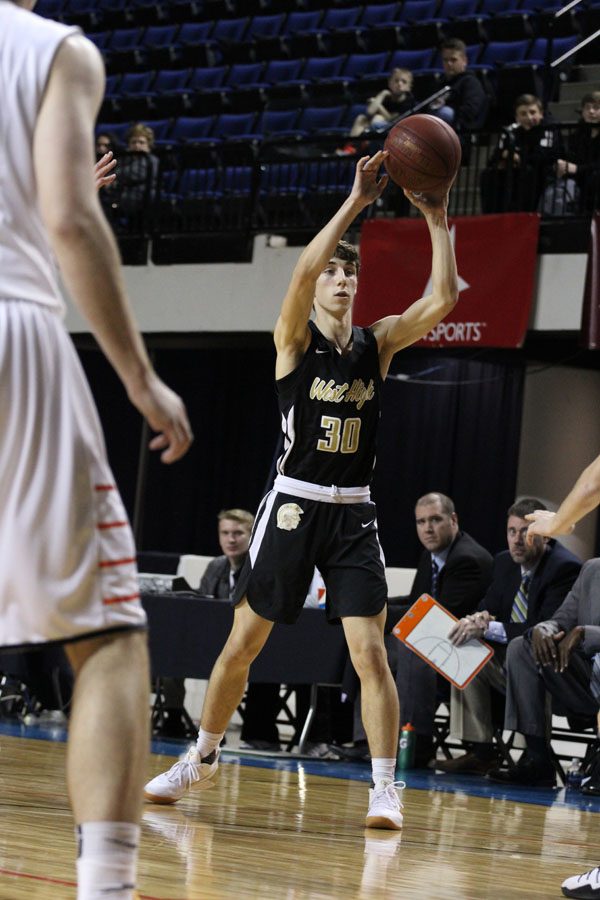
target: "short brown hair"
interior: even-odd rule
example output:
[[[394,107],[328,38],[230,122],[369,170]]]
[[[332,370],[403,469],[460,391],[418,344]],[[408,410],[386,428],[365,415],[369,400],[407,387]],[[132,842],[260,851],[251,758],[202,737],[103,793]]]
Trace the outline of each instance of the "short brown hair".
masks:
[[[519,518],[524,518],[538,509],[543,510],[547,510],[547,506],[539,499],[531,497],[523,497],[512,504],[507,513],[507,518],[511,516],[515,516]]]
[[[246,510],[238,508],[221,510],[218,514],[218,523],[226,519],[235,521],[246,526],[251,529],[254,523],[254,518],[253,514]]]
[[[461,40],[457,38],[450,38],[442,42],[440,49],[440,51],[449,50],[453,50],[459,52],[465,56],[467,56],[467,48],[465,43]]]
[[[354,263],[358,275],[360,265],[360,261],[358,249],[347,241],[341,240],[337,244],[334,253],[334,257],[349,262]]]
[[[600,104],[600,90],[594,90],[583,95],[581,99],[581,107],[589,103]]]
[[[537,105],[540,111],[543,112],[543,103],[541,99],[535,95],[531,94],[522,94],[517,97],[514,103],[515,112],[518,107],[523,106]]]
[[[140,136],[147,139],[150,149],[152,149],[154,145],[154,132],[152,128],[140,122],[130,127],[126,134],[126,139],[128,143],[132,138]]]

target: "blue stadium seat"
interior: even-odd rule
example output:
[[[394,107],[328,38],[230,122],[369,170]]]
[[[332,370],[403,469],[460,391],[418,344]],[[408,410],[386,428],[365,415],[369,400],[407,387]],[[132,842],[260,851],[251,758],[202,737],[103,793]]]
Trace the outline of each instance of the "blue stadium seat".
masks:
[[[288,195],[295,195],[305,187],[302,181],[302,174],[306,167],[302,167],[297,163],[275,163],[262,166],[259,187],[259,193],[264,198],[268,196],[281,197]]]
[[[436,13],[437,18],[443,19],[474,16],[479,5],[479,0],[442,0],[441,4]]]
[[[267,15],[255,15],[251,20],[244,37],[245,41],[256,40],[259,38],[268,38],[277,37],[281,32],[285,19],[285,13]]]
[[[212,40],[220,42],[227,42],[232,41],[241,42],[250,22],[249,17],[232,19],[223,19],[216,22],[211,37]]]
[[[203,117],[178,117],[174,122],[171,130],[168,136],[172,142],[177,141],[181,142],[190,141],[195,142],[205,140],[212,134],[216,118],[215,116],[207,116]]]
[[[547,38],[537,38],[533,43],[527,55],[527,62],[543,65],[546,63],[546,58],[548,50],[549,42]],[[555,38],[552,41],[550,62],[556,60],[569,50],[576,46],[579,41],[578,35],[573,37]],[[569,58],[571,63],[576,59],[577,54],[573,54],[573,56]]]
[[[118,71],[126,72],[136,68],[141,62],[141,42],[143,34],[143,28],[127,28],[125,29],[117,29],[113,31],[107,45],[107,56],[105,57],[107,69],[112,72]]]
[[[263,69],[263,62],[256,63],[241,63],[233,64],[230,69],[226,81],[226,86],[234,88],[249,85],[264,84],[261,77]]]
[[[152,85],[152,94],[151,103],[154,114],[159,116],[164,115],[180,115],[184,113],[186,106],[186,97],[191,73],[191,69],[169,69],[159,71]]]
[[[488,15],[495,15],[507,12],[515,11],[518,7],[518,0],[482,0],[480,11],[480,13]]]
[[[96,135],[107,133],[113,135],[118,142],[124,145],[126,140],[126,134],[130,127],[130,123],[116,122],[105,122],[97,124],[95,131]]]
[[[513,41],[526,39],[530,39],[533,34],[532,19],[527,12],[516,11],[492,15],[486,22],[486,31],[490,41]]]
[[[158,147],[163,146],[169,143],[168,139],[172,126],[172,119],[168,118],[163,118],[159,119],[148,119],[144,122],[148,127],[152,128],[155,139],[155,146]]]
[[[342,75],[347,78],[355,79],[371,75],[377,75],[385,72],[387,74],[388,52],[382,52],[375,54],[353,54],[349,55],[342,69]]]
[[[495,66],[499,64],[516,63],[524,61],[529,45],[527,40],[510,42],[491,42],[484,48],[479,61],[479,65]]]
[[[168,25],[166,26],[152,26],[147,28],[142,39],[142,44],[145,64],[152,68],[156,68],[174,61],[175,57],[175,38],[179,26],[175,25]]]
[[[36,8],[36,13],[46,18],[53,19],[59,21],[61,20],[65,3],[64,0],[38,0]]]
[[[253,186],[253,168],[250,166],[226,166],[223,171],[221,182],[221,188],[225,196],[250,196]]]
[[[435,51],[431,49],[420,49],[416,50],[400,50],[393,52],[389,65],[390,70],[394,68],[407,68],[413,71],[419,69],[425,69],[433,66],[433,59]]]
[[[336,30],[345,28],[349,28],[357,24],[363,11],[362,6],[356,6],[345,8],[328,8],[319,27],[324,30]]]
[[[204,22],[183,22],[177,35],[175,50],[177,61],[183,65],[195,67],[203,65],[207,66],[213,64],[213,46],[209,39],[215,24],[211,21]]]
[[[297,80],[300,76],[301,69],[304,63],[303,59],[293,59],[291,60],[272,60],[268,62],[262,77],[265,83],[273,85],[279,85],[283,83]]]
[[[222,139],[254,135],[253,127],[256,117],[255,113],[227,114],[219,114],[216,120],[213,130],[214,136]]]
[[[89,33],[86,36],[100,50],[106,49],[109,41],[112,35],[112,31],[105,31],[101,32]]]
[[[344,54],[332,57],[311,57],[307,59],[302,74],[302,78],[306,80],[331,80],[341,75],[342,68],[346,60]]]
[[[207,90],[218,89],[224,85],[226,76],[228,71],[228,67],[223,65],[210,67],[200,67],[193,69],[189,87],[194,90]]]
[[[434,17],[439,0],[406,0],[402,7],[400,17],[400,21],[405,22],[414,22],[431,19]]]
[[[277,35],[263,35],[254,37],[254,51],[256,58],[264,60],[279,59],[286,56],[294,56],[299,57],[304,54],[293,52],[290,48],[290,43],[297,34],[315,33],[323,14],[323,10],[294,10],[289,13]]]
[[[211,198],[222,195],[218,188],[218,170],[215,168],[200,168],[194,169],[190,168],[183,171],[177,187],[177,194],[181,199],[202,198]]]
[[[298,109],[289,109],[287,110],[265,110],[260,115],[255,128],[256,132],[264,137],[277,136],[294,133],[294,126],[298,117]]]
[[[303,136],[308,136],[315,133],[334,133],[340,129],[345,110],[343,106],[338,105],[333,107],[307,107],[303,109],[298,120],[296,127],[297,132]]]
[[[362,15],[359,22],[361,27],[374,27],[392,23],[397,21],[399,13],[400,3],[394,1],[393,3],[377,4],[368,4],[364,6]]]

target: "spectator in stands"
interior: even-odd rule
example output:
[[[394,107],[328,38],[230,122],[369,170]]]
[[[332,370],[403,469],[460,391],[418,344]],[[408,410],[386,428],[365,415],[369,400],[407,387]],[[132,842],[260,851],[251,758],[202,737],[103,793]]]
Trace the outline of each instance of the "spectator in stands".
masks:
[[[132,126],[127,133],[127,152],[124,156],[117,173],[118,183],[120,188],[119,203],[120,211],[129,215],[142,212],[148,203],[154,197],[157,183],[159,160],[152,152],[154,145],[154,131],[143,123],[137,123]]]
[[[442,493],[432,492],[420,498],[416,503],[415,512],[417,534],[423,547],[408,602],[410,606],[425,591],[456,616],[462,616],[475,610],[490,582],[492,570],[492,556],[468,534],[460,529],[453,501]],[[396,669],[396,682],[399,696],[402,723],[411,723],[416,731],[416,767],[425,767],[434,758],[433,739],[433,727],[436,710],[448,684],[423,660],[395,638],[388,639],[391,667]],[[391,597],[388,609],[388,623],[390,630],[403,614],[408,606],[399,604]]]
[[[489,775],[496,781],[520,785],[543,784],[552,785],[556,783],[549,739],[550,729],[546,699],[547,691],[558,704],[561,714],[586,719],[595,727],[600,701],[600,570],[600,559],[596,558],[585,563],[578,578],[563,603],[548,620],[541,621],[529,632],[511,642],[507,655],[507,702],[505,727],[525,734],[526,750],[517,763],[506,770],[493,770]],[[582,791],[595,795],[600,793],[600,782],[596,771],[594,781],[583,785]]]
[[[570,135],[564,157],[556,161],[556,175],[562,180],[567,192],[570,183],[576,188],[573,197],[575,209],[570,211],[579,211],[590,212],[600,207],[600,91],[593,91],[584,95],[581,102],[581,118],[574,132]]]
[[[468,158],[470,143],[470,132],[483,127],[488,109],[488,99],[483,87],[476,75],[468,70],[468,62],[465,42],[456,38],[449,38],[441,44],[441,53],[444,72],[443,86],[451,88],[447,95],[433,102],[429,108],[429,112],[443,119],[454,128],[461,140],[464,159]]]
[[[554,125],[545,118],[542,101],[533,94],[522,94],[515,100],[515,122],[503,130],[496,148],[491,155],[487,167],[481,174],[481,189],[482,211],[486,213],[512,211],[534,211],[538,209],[545,184],[552,176],[556,161],[563,155],[559,133]]]
[[[107,153],[111,152],[115,153],[117,143],[115,137],[109,132],[102,131],[97,134],[95,146],[96,158],[98,160]]]
[[[409,111],[415,105],[415,99],[412,93],[413,77],[409,69],[396,67],[392,70],[389,76],[387,87],[367,101],[366,112],[358,115],[355,119],[350,133],[350,137],[357,137],[365,132],[387,130],[391,123],[401,115]]]
[[[452,760],[438,763],[437,768],[443,771],[467,774],[486,774],[497,766],[497,757],[493,743],[492,690],[501,696],[506,692],[507,676],[505,665],[507,643],[541,621],[552,616],[571,588],[581,569],[581,561],[560,544],[538,536],[530,544],[526,540],[528,525],[526,516],[535,510],[544,509],[544,505],[536,498],[523,498],[512,505],[508,511],[507,526],[508,549],[495,556],[492,582],[476,613],[460,620],[449,634],[452,641],[457,647],[474,637],[483,638],[494,646],[494,655],[478,675],[461,691],[453,687],[451,693],[451,734],[471,746],[469,752]],[[540,777],[542,781],[547,777],[544,771]]]

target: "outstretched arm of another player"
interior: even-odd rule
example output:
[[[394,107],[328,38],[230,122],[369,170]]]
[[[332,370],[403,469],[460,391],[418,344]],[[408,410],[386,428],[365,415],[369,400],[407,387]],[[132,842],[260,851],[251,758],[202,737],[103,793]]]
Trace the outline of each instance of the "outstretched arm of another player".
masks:
[[[74,301],[85,316],[104,352],[123,382],[132,402],[157,433],[149,446],[163,451],[161,457],[164,462],[173,462],[185,453],[191,443],[192,435],[185,409],[179,397],[166,387],[153,370],[130,309],[122,279],[117,247],[99,203],[95,183],[92,134],[104,87],[103,65],[96,48],[82,36],[72,36],[62,43],[54,61],[34,135],[34,162],[42,216],[66,285]]]
[[[458,299],[458,281],[455,255],[447,223],[448,194],[436,199],[429,198],[404,190],[405,194],[418,209],[423,213],[429,229],[432,246],[432,290],[431,294],[415,302],[401,315],[385,317],[372,325],[379,347],[382,375],[385,376],[393,355],[399,350],[414,343],[426,334],[452,310]]]
[[[308,344],[308,322],[314,297],[316,280],[331,258],[337,244],[359,213],[380,196],[388,182],[386,174],[378,178],[380,167],[388,153],[379,150],[373,157],[362,157],[357,163],[355,177],[351,193],[331,219],[302,252],[294,269],[275,329],[275,340],[278,356],[283,355],[297,356],[302,354]]]
[[[533,513],[526,516],[530,523],[527,534],[527,540],[531,543],[534,535],[553,537],[570,533],[576,523],[587,514],[600,505],[600,455],[581,473],[574,486],[555,513],[544,510],[537,510]]]

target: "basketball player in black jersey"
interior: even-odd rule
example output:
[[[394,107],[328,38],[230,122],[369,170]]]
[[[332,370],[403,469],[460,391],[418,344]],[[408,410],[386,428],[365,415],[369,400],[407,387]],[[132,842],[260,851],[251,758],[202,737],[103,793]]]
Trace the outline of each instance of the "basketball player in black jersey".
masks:
[[[352,191],[335,215],[303,251],[294,270],[275,330],[277,387],[285,442],[273,490],[264,498],[257,514],[248,556],[234,595],[235,615],[233,629],[214,668],[206,696],[197,746],[190,749],[186,757],[147,784],[145,798],[158,803],[175,803],[189,788],[205,786],[217,770],[220,740],[244,692],[250,664],[262,649],[275,622],[294,623],[300,612],[316,564],[325,579],[328,620],[341,620],[353,663],[362,685],[362,713],[373,763],[373,783],[366,826],[400,830],[403,817],[394,778],[399,722],[397,691],[387,662],[383,639],[387,596],[383,556],[378,542],[375,505],[370,501],[369,486],[373,470],[382,385],[394,353],[420,339],[451,311],[458,297],[456,264],[446,218],[447,196],[434,202],[406,193],[428,222],[432,246],[432,294],[413,303],[402,315],[386,317],[367,328],[352,327],[352,312],[359,266],[357,250],[340,240],[358,214],[381,195],[388,179],[377,175],[386,154],[382,151],[358,161]]]

